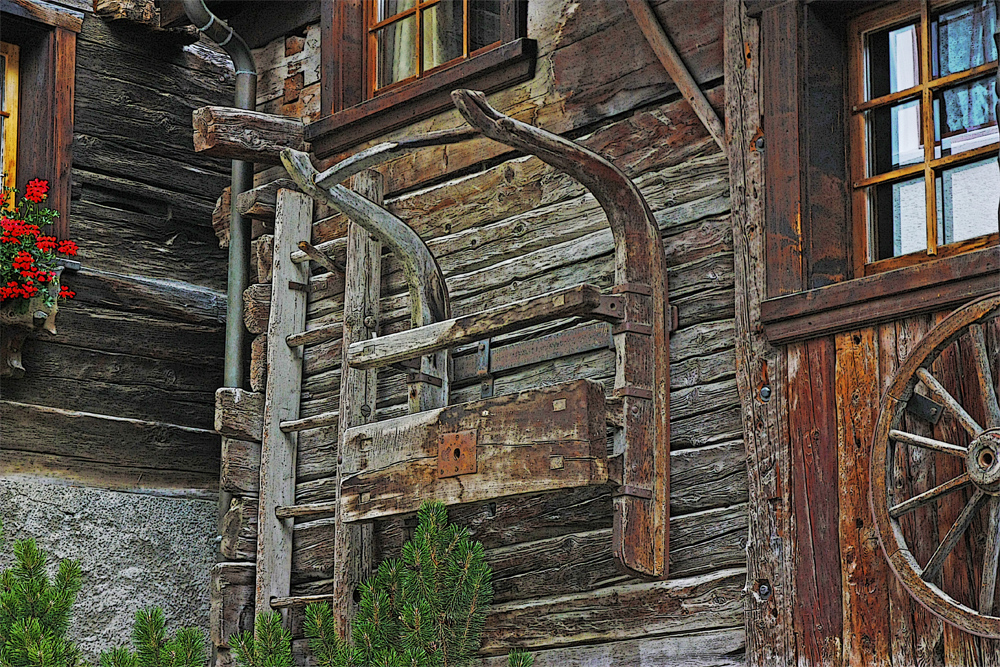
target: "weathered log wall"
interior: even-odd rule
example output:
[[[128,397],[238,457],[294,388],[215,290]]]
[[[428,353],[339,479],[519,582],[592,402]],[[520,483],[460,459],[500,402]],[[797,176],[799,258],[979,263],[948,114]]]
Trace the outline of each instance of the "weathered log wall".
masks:
[[[611,553],[612,486],[587,487],[453,507],[449,514],[484,544],[495,573],[496,609],[487,626],[483,655],[495,656],[518,644],[536,652],[536,665],[585,665],[733,664],[742,662],[747,476],[734,359],[734,276],[727,159],[665,74],[625,4],[553,2],[529,3],[529,36],[539,41],[537,74],[534,80],[490,97],[498,108],[542,127],[569,135],[609,158],[637,182],[661,226],[668,264],[670,300],[678,309],[679,327],[671,337],[671,529],[670,580],[647,583],[618,570]],[[610,287],[614,266],[612,237],[601,207],[580,185],[534,158],[522,157],[484,139],[443,148],[430,148],[385,164],[386,205],[428,241],[447,278],[454,315],[461,316],[583,282]],[[234,439],[228,442],[221,486],[236,494],[224,531],[224,556],[248,565],[217,568],[217,587],[228,592],[216,601],[216,642],[248,619],[238,611],[247,598],[233,592],[248,581],[245,570],[255,555],[260,427],[240,428],[258,422],[260,400],[221,392],[218,400]],[[318,103],[304,97],[315,83],[316,25],[255,51],[262,77],[257,109],[314,119]],[[722,2],[687,3],[657,2],[653,7],[715,108],[722,109]],[[582,377],[613,385],[614,353],[604,349],[562,357],[494,377],[496,395]],[[296,493],[298,503],[333,500],[337,450],[337,423],[300,433]],[[297,523],[292,561],[293,593],[328,592],[332,566],[332,518]],[[302,418],[337,409],[342,349],[338,338],[305,347]],[[262,393],[270,294],[265,262],[257,267],[261,283],[246,292],[247,326],[254,335],[251,388]],[[387,255],[382,271],[381,335],[408,327],[408,295],[399,263]],[[343,278],[335,272],[313,276],[308,328],[343,321]],[[379,375],[378,419],[406,412],[404,376],[388,369]],[[396,556],[413,523],[407,519],[380,522],[375,531],[379,557]],[[267,204],[245,202],[255,221],[255,257],[270,257]],[[313,245],[344,237],[347,221],[317,209]],[[391,135],[402,136],[461,124],[456,112],[446,112]],[[569,319],[500,337],[496,343],[533,338],[580,325]],[[468,380],[453,388],[451,402],[479,399],[481,386]],[[257,174],[258,185],[285,175],[272,167]],[[471,345],[454,350],[457,368],[471,359]],[[286,91],[299,89],[300,99],[286,99]],[[500,664],[499,658],[485,657],[483,665]]]
[[[227,104],[232,100],[232,70],[225,56],[205,46],[125,21],[108,23],[88,12],[78,39],[70,236],[80,245],[81,272],[64,274],[64,280],[78,296],[59,307],[57,337],[40,334],[27,342],[23,356],[27,372],[24,378],[4,381],[0,406],[3,445],[1,471],[53,476],[103,488],[213,497],[218,484],[219,441],[212,432],[214,393],[221,381],[225,309],[226,258],[210,227],[214,201],[228,181],[229,163],[192,152],[191,110],[207,104]]]

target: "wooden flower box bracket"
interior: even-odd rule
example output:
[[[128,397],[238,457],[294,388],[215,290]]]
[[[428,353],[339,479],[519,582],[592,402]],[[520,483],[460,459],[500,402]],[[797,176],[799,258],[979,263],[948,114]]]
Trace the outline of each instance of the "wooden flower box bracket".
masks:
[[[411,330],[345,344],[347,366],[358,371],[409,363],[409,415],[348,427],[342,434],[339,509],[340,521],[353,525],[416,510],[426,498],[457,504],[554,489],[615,482],[613,553],[627,568],[649,577],[667,576],[669,533],[669,331],[665,256],[656,220],[635,185],[607,160],[575,143],[503,115],[490,107],[482,93],[458,90],[451,97],[472,129],[447,131],[375,146],[318,173],[305,153],[286,148],[280,158],[303,192],[336,208],[392,250],[403,265],[412,306]],[[467,140],[480,134],[530,154],[576,178],[592,192],[608,216],[615,243],[615,284],[609,295],[585,283],[464,317],[451,318],[448,292],[442,272],[426,245],[405,222],[339,183],[394,156],[422,147]],[[617,362],[613,398],[606,402],[602,384],[580,380],[457,405],[447,405],[451,376],[450,349],[567,316],[611,322]],[[294,506],[277,508],[279,518],[332,510],[328,502],[324,507]],[[605,443],[608,423],[619,429],[614,455],[609,460]]]

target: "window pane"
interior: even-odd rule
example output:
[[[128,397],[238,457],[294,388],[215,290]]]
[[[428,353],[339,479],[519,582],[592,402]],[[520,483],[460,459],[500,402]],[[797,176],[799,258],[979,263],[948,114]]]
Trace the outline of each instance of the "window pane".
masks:
[[[933,76],[937,77],[967,70],[997,59],[997,52],[993,38],[996,22],[995,10],[990,0],[978,0],[940,14],[932,27],[934,56],[933,60],[934,68]]]
[[[867,99],[872,99],[895,92],[913,87],[919,83],[919,66],[918,31],[916,23],[898,28],[876,32],[868,36],[868,86]]]
[[[934,102],[935,120],[935,157],[959,153],[997,142],[998,134],[996,111],[997,98],[996,91],[996,78],[990,77],[964,84],[945,90],[936,97]]]
[[[462,56],[464,48],[463,23],[463,0],[443,0],[422,13],[422,22],[423,41],[422,45],[423,69],[428,70]]]
[[[416,75],[416,55],[415,50],[416,40],[415,29],[416,23],[414,15],[400,21],[393,23],[378,30],[376,34],[377,48],[377,68],[376,87],[381,88]]]
[[[914,100],[901,104],[876,108],[868,113],[869,143],[871,150],[869,169],[871,175],[885,173],[899,167],[923,161],[924,156],[921,135],[920,100]]]
[[[984,160],[946,170],[938,177],[939,208],[941,219],[939,226],[940,244],[946,244],[998,232],[998,207],[1000,203],[1000,170],[995,156]]]
[[[920,177],[902,182],[876,185],[871,190],[871,208],[873,217],[872,232],[873,246],[871,250],[873,259],[878,260],[919,251],[926,249],[926,203],[924,179]]]
[[[501,39],[500,30],[500,4],[498,0],[469,0],[469,51],[473,52],[479,49],[497,42]]]
[[[376,0],[376,23],[380,22],[388,18],[413,8],[415,5],[416,0]]]

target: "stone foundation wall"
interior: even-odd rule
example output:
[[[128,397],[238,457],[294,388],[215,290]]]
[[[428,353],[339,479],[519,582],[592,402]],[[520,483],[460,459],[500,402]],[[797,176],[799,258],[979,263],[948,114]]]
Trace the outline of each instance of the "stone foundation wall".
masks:
[[[0,519],[4,525],[5,543],[0,560],[2,568],[11,565],[13,540],[32,537],[49,553],[52,566],[63,558],[77,559],[84,572],[84,583],[76,603],[69,633],[87,658],[95,661],[101,650],[129,642],[136,610],[151,606],[163,607],[170,632],[184,625],[194,625],[208,632],[210,566],[216,561],[216,501],[147,495],[87,488],[26,476],[7,476],[0,480]]]

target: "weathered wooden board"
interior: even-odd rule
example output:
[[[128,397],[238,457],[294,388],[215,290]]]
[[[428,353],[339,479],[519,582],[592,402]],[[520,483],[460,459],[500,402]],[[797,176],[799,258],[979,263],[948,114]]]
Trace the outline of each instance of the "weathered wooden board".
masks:
[[[607,480],[604,392],[603,386],[582,379],[574,383],[414,414],[393,420],[355,427],[344,432],[341,510],[346,521],[359,521],[416,511],[422,501],[432,497],[449,504],[474,502],[504,496],[583,485],[602,484]],[[473,441],[476,471],[456,477],[439,477],[439,449],[444,435],[472,431],[474,440],[453,446],[463,452],[453,457],[470,456]]]
[[[80,304],[91,304],[118,311],[142,313],[201,325],[225,324],[225,293],[180,282],[151,279],[136,275],[128,275],[102,271],[85,267],[66,280],[77,294],[75,301]]]
[[[217,157],[269,164],[279,164],[279,152],[285,148],[309,150],[304,138],[304,125],[300,119],[226,107],[209,106],[196,109],[192,116],[194,148],[196,152],[204,152]]]
[[[264,406],[265,396],[261,393],[251,392],[238,388],[221,387],[216,392],[215,431],[222,435],[239,439],[243,438],[254,442],[260,442],[262,437]]]
[[[840,482],[840,532],[844,626],[843,658],[846,664],[888,665],[891,656],[888,581],[892,575],[879,547],[875,527],[868,508],[869,484],[869,450],[877,416],[874,406],[879,404],[881,384],[879,380],[877,340],[871,328],[836,335],[836,399],[838,434],[838,474]]]
[[[222,441],[220,479],[219,483],[221,491],[244,496],[256,496],[259,490],[260,450],[260,443],[223,436]],[[244,560],[234,558],[229,555],[230,560]],[[254,531],[254,542],[256,542],[256,531]]]
[[[281,421],[298,419],[302,375],[299,351],[282,343],[285,336],[304,327],[306,306],[305,293],[287,288],[290,282],[307,282],[308,269],[291,261],[291,253],[300,241],[307,237],[312,223],[312,200],[307,195],[285,189],[278,191],[272,275],[276,286],[272,296],[267,335],[275,343],[267,347],[268,380],[265,393],[260,466],[258,533],[255,606],[257,614],[269,612],[271,598],[288,596],[290,592],[292,547],[292,521],[277,519],[274,508],[295,503],[295,467],[297,444],[297,433],[287,433],[280,428]]]
[[[694,577],[610,587],[597,591],[508,603],[494,606],[486,622],[481,653],[487,655],[502,653],[515,646],[533,649],[612,641],[738,627],[743,620],[741,597],[745,569],[731,568]]]
[[[790,665],[795,663],[793,611],[796,604],[794,557],[796,551],[791,521],[790,472],[792,465],[788,449],[786,396],[782,381],[786,375],[782,353],[769,345],[761,333],[760,308],[765,296],[764,213],[762,156],[755,143],[761,113],[763,92],[759,81],[760,24],[748,18],[742,0],[726,0],[724,6],[726,112],[735,256],[736,365],[749,475],[749,526],[745,612],[748,664]]]
[[[216,647],[229,647],[228,641],[233,635],[253,630],[254,622],[254,576],[255,568],[253,563],[223,562],[213,566],[211,576],[210,599],[210,639]]]

